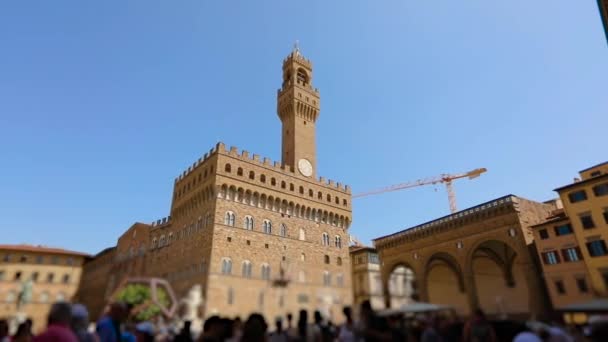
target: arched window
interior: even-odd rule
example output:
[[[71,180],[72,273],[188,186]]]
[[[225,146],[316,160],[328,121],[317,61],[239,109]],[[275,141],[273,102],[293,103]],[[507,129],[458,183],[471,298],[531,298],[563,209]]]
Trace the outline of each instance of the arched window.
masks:
[[[344,286],[344,278],[343,274],[339,274],[336,276],[336,280],[337,286],[341,287]]]
[[[341,237],[339,236],[335,236],[335,247],[340,248],[342,247],[341,241]]]
[[[243,170],[240,166],[237,170],[237,175],[239,176],[243,176]]]
[[[242,276],[248,278],[250,278],[252,273],[252,265],[250,261],[246,260],[247,261],[243,261],[242,266]]]
[[[157,240],[155,237],[152,241],[152,247],[153,249],[157,247]]]
[[[314,191],[311,189],[309,189],[309,197],[313,197],[314,195]]]
[[[281,182],[281,187],[282,189],[286,189],[286,182],[284,181]]]
[[[281,224],[280,229],[280,236],[285,237],[287,236],[287,228],[285,224]]]
[[[160,238],[159,243],[159,247],[161,247],[165,246],[165,235],[162,235]]]
[[[223,274],[227,274],[227,275],[231,274],[232,268],[232,263],[231,259],[227,258],[223,258],[222,261],[222,266],[221,273]]]
[[[224,224],[230,226],[234,226],[235,224],[235,215],[233,212],[229,211],[227,213],[226,211],[225,217]]]
[[[303,241],[306,240],[306,236],[305,231],[303,228],[300,228],[299,231],[299,240]]]
[[[331,284],[331,276],[329,272],[328,271],[324,271],[323,276],[323,282],[324,286],[330,286]]]
[[[270,278],[270,266],[267,264],[262,264],[261,269],[261,275],[262,279],[267,280],[271,279]]]
[[[326,197],[328,202],[331,202],[331,195],[329,194],[328,193]]]
[[[319,191],[317,195],[318,199],[322,199],[322,192]]]
[[[339,204],[340,203],[339,198],[340,197],[335,197],[335,204]]]
[[[64,274],[63,279],[62,277],[62,281],[64,284],[68,284],[70,281],[70,275],[68,274]]]
[[[267,234],[272,234],[272,225],[271,221],[267,220],[264,220],[263,223],[263,232]]]
[[[205,224],[208,226],[212,224],[212,218],[210,213],[206,213]]]
[[[342,265],[342,259],[341,257],[337,257],[336,262],[337,265],[340,266]]]
[[[301,253],[301,261],[305,261],[306,258],[305,253]]]
[[[325,231],[322,235],[322,244],[325,246],[329,246],[330,244],[330,240],[329,236]]]
[[[254,226],[254,221],[253,217],[249,216],[246,216],[245,219],[244,224],[244,228],[247,230],[253,230]]]
[[[254,171],[250,171],[249,174],[249,179],[253,180],[255,179],[255,175]]]
[[[272,186],[276,186],[276,179],[275,178],[271,178],[271,184]]]
[[[324,263],[326,264],[330,264],[330,257],[328,255],[324,255]]]
[[[54,279],[54,274],[52,273],[48,273],[47,276],[47,283],[53,283]]]
[[[294,191],[295,187],[294,189],[294,184],[292,183],[290,183],[290,191]]]
[[[302,186],[299,187],[299,192],[300,194],[304,194],[304,187]]]
[[[202,229],[203,225],[203,221],[202,217],[199,217],[197,223],[196,227],[198,232],[199,231]]]
[[[265,175],[261,175],[260,177],[260,181],[263,183],[267,182],[266,181],[266,177]]]
[[[308,84],[308,78],[307,74],[304,69],[300,68],[298,68],[297,73],[297,82],[300,83],[305,86]]]
[[[306,273],[302,270],[300,270],[298,276],[298,280],[299,282],[304,283],[306,282]]]
[[[225,166],[225,172],[230,173],[231,171],[231,165],[227,163]]]

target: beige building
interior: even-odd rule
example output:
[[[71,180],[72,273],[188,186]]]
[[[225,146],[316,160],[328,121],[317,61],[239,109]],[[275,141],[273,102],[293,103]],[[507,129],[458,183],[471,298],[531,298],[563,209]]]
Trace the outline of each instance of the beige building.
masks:
[[[548,292],[554,309],[559,309],[571,304],[583,302],[593,297],[589,284],[589,278],[580,248],[569,219],[562,209],[556,209],[543,223],[532,226],[536,248],[538,256],[542,263],[543,275]]]
[[[36,333],[45,327],[48,312],[52,303],[58,301],[70,301],[78,288],[81,275],[82,265],[87,255],[82,253],[62,249],[27,245],[0,245],[0,318],[11,318],[17,315],[17,304],[25,283],[31,281],[31,299],[19,310],[33,320],[33,328]]]
[[[374,248],[363,246],[350,246],[350,252],[352,271],[352,279],[353,301],[355,308],[359,307],[361,303],[367,300],[371,303],[372,307],[377,310],[385,307],[380,268],[380,262],[378,253]]]
[[[569,220],[580,249],[581,256],[586,266],[590,282],[590,290],[595,296],[604,297],[608,296],[608,186],[608,161],[579,172],[581,179],[576,179],[574,183],[554,189],[559,193],[565,213]]]
[[[463,315],[469,314],[473,309],[482,308],[489,316],[513,318],[545,315],[549,306],[542,282],[539,262],[533,247],[533,234],[531,226],[543,221],[556,207],[556,203],[539,203],[512,195],[508,195],[374,240],[374,244],[380,255],[383,286],[387,304],[394,308],[406,305],[413,300],[450,305]]]
[[[295,49],[283,62],[283,76],[281,88],[277,91],[277,112],[282,124],[282,162],[277,162],[219,143],[189,167],[175,180],[170,215],[149,225],[137,222],[118,241],[105,293],[110,293],[125,277],[144,276],[162,277],[169,281],[178,297],[183,297],[200,284],[204,299],[204,315],[218,314],[243,317],[253,312],[262,312],[268,320],[302,309],[319,310],[336,321],[342,319],[341,307],[352,303],[350,260],[348,250],[348,230],[351,220],[351,192],[348,186],[317,176],[315,129],[320,109],[319,91],[312,86],[313,65]],[[84,300],[101,291],[83,288],[80,293],[89,293]],[[94,265],[90,269],[101,269]]]

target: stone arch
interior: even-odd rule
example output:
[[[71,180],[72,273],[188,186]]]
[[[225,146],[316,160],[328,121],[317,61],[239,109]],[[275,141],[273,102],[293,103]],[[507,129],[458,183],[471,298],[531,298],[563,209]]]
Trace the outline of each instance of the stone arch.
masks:
[[[252,198],[252,194],[250,190],[246,190],[245,192],[244,199],[244,203],[250,205],[251,205]]]
[[[287,213],[288,203],[284,198],[281,202],[281,204],[279,212],[283,213]]]
[[[466,285],[471,289],[470,293],[476,295],[470,297],[471,308],[480,308],[490,315],[499,316],[508,313],[534,312],[537,307],[532,303],[539,300],[538,296],[533,291],[536,287],[532,280],[534,276],[531,262],[525,253],[521,251],[509,240],[491,239],[480,239],[473,243],[468,251],[464,274],[470,275]],[[509,298],[508,303],[503,298]]]
[[[266,194],[261,194],[259,203],[258,207],[262,208],[266,208],[267,199]]]
[[[218,193],[218,197],[221,198],[225,198],[227,193],[227,188],[228,190],[227,184],[222,184],[219,192]]]
[[[244,196],[244,189],[240,187],[239,187],[237,191],[235,201],[241,203],[239,202],[243,202]]]
[[[409,263],[402,261],[396,261],[387,270],[389,271],[383,275],[383,284],[387,307],[394,308],[399,308],[419,299],[417,288],[417,273],[413,267]]]
[[[465,283],[461,265],[458,261],[452,254],[444,252],[438,252],[430,256],[425,264],[424,274],[420,281],[420,286],[424,288],[429,302],[439,304],[445,304],[450,305],[460,314],[464,315],[469,313],[470,309],[469,301],[465,289]]]
[[[329,224],[331,225],[335,225],[334,222],[334,216],[333,212],[330,212],[329,215]]]
[[[260,195],[257,191],[253,193],[251,205],[257,207],[259,202]]]
[[[281,200],[278,198],[276,198],[274,203],[275,209],[275,211],[279,211],[280,210]]]
[[[465,288],[463,274],[462,269],[459,263],[455,257],[448,253],[444,252],[438,252],[434,254],[427,260],[424,272],[425,272],[423,280],[425,281],[425,285],[427,285],[428,275],[432,268],[438,263],[442,263],[446,264],[451,271],[453,271],[457,278],[457,285],[460,292],[464,292]]]
[[[306,207],[306,211],[305,215],[306,219],[310,220],[312,215],[311,213],[312,211],[310,207]]]
[[[236,192],[237,190],[235,186],[233,185],[232,185],[228,188],[228,192],[227,199],[230,200],[235,200]]]
[[[270,195],[268,198],[267,205],[265,208],[274,211],[274,205],[275,199],[274,197]]]
[[[294,213],[295,203],[290,201],[287,208],[287,214],[290,215],[294,215]]]
[[[301,206],[298,204],[296,204],[295,207],[294,216],[299,217],[301,217]]]

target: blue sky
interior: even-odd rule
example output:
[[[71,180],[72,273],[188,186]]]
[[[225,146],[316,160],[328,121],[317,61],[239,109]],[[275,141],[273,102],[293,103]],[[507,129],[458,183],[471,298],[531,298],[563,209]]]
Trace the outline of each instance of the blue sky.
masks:
[[[149,222],[168,214],[174,178],[219,140],[276,160],[280,159],[280,123],[276,115],[276,91],[281,81],[281,63],[297,38],[304,55],[314,61],[314,85],[320,89],[323,107],[317,124],[318,174],[349,184],[357,192],[447,172],[458,172],[484,166],[490,171],[474,181],[462,180],[455,184],[460,209],[510,193],[537,200],[553,198],[552,188],[569,183],[580,169],[606,160],[608,49],[595,0],[567,1],[536,0],[486,1],[243,1],[4,1],[0,3],[0,166],[0,229],[3,243],[27,243],[51,245],[93,253],[114,244],[119,235],[135,221]],[[445,188],[430,186],[355,200],[352,230],[363,242],[449,213]]]

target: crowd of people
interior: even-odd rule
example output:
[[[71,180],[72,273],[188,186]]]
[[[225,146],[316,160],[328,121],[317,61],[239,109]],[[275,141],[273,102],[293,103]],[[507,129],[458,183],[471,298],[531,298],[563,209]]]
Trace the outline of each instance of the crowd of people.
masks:
[[[178,330],[159,321],[134,322],[130,314],[131,307],[121,302],[112,303],[101,319],[95,324],[90,323],[86,306],[60,302],[52,305],[45,330],[36,336],[32,335],[32,320],[21,322],[12,337],[8,335],[8,322],[0,319],[0,342],[140,342],[163,341],[186,342],[353,342],[382,342],[386,341],[427,342],[499,342],[503,341],[524,342],[549,342],[608,341],[608,324],[597,324],[585,337],[570,334],[558,326],[534,322],[522,325],[507,333],[495,331],[495,325],[488,321],[482,311],[477,310],[467,322],[461,322],[454,316],[426,315],[407,320],[398,315],[383,317],[376,314],[368,301],[361,304],[357,318],[349,306],[343,309],[344,323],[337,325],[326,319],[316,310],[310,319],[306,310],[300,310],[297,318],[288,313],[284,318],[277,318],[271,328],[261,314],[253,313],[244,322],[239,318],[212,316],[206,319],[199,334],[195,334],[189,321],[182,322]]]

